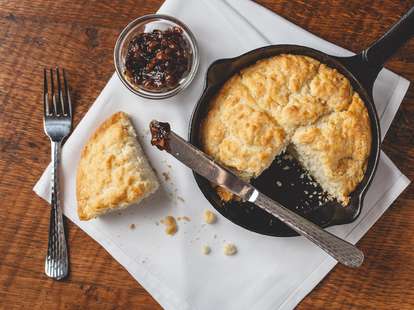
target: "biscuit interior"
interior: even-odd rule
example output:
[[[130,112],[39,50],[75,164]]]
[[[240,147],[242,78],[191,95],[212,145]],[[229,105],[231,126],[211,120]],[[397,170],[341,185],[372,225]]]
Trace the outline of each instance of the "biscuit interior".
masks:
[[[88,220],[109,212],[122,209],[139,202],[157,190],[159,186],[158,180],[145,155],[137,139],[133,126],[126,113],[120,112],[114,114],[100,125],[83,148],[77,172],[76,187],[78,216],[82,220]]]
[[[227,81],[210,103],[210,109],[202,124],[201,133],[201,140],[204,151],[217,160],[240,175],[245,180],[256,178],[271,165],[275,157],[287,149],[315,179],[330,196],[335,198],[344,205],[349,204],[349,195],[363,179],[371,146],[371,134],[370,121],[367,110],[358,93],[353,90],[349,80],[337,71],[310,57],[286,54],[261,60],[242,70]],[[232,195],[220,195],[225,201]]]

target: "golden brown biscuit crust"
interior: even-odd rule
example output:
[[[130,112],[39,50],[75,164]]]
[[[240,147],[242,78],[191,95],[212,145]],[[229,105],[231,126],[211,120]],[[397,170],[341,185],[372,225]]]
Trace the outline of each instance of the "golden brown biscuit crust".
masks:
[[[246,87],[240,84],[240,77],[235,76],[222,89],[213,101],[212,105],[207,117],[202,125],[202,143],[206,152],[236,171],[246,179],[257,176],[269,166],[275,156],[283,150],[286,144],[286,135],[284,130],[280,127],[276,121],[265,112],[253,108],[253,100],[249,95]]]
[[[371,140],[371,136],[369,118],[364,104],[358,95],[355,93],[351,104],[346,111],[334,112],[323,118],[315,124],[308,126],[299,128],[291,139],[299,159],[321,185],[325,189],[345,205],[349,203],[349,195],[356,187],[364,176],[367,162],[367,158],[370,152]]]
[[[115,210],[121,209],[138,202],[153,192],[158,188],[158,182],[155,174],[146,159],[141,147],[138,142],[132,125],[126,113],[117,112],[101,124],[84,147],[82,151],[77,173],[76,189],[79,219],[88,220],[104,213]]]
[[[325,146],[311,154],[327,158],[326,166],[322,167],[325,173],[331,175],[330,181],[339,180],[336,184],[339,188],[335,196],[346,205],[348,195],[362,179],[366,168],[366,162],[370,152],[371,140],[371,132],[368,113],[358,94],[354,92],[349,81],[337,71],[307,56],[289,55],[283,54],[262,60],[251,66],[244,69],[226,82],[212,101],[208,114],[202,125],[201,138],[204,150],[213,157],[234,170],[247,180],[259,176],[284,149],[290,144],[297,131],[303,131],[305,127],[310,131],[318,129],[311,126],[327,118],[332,122],[337,121],[336,130],[322,130],[315,144],[322,143]],[[335,147],[345,138],[349,140],[340,147],[340,151]],[[302,143],[300,139],[296,137],[296,143]]]

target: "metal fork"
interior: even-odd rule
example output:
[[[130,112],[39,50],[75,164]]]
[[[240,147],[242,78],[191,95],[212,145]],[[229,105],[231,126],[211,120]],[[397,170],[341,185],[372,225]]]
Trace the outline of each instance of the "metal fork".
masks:
[[[54,279],[59,280],[67,276],[69,268],[67,246],[64,228],[62,207],[60,201],[59,167],[61,152],[61,145],[63,140],[70,133],[72,125],[72,108],[68,85],[65,72],[63,68],[63,89],[61,81],[60,72],[56,67],[54,76],[54,69],[44,69],[44,131],[51,141],[51,158],[53,164],[51,186],[51,211],[50,218],[48,248],[45,263],[45,271],[46,275]],[[50,75],[50,83],[48,82],[48,75]],[[48,85],[50,85],[50,94]],[[54,90],[57,86],[57,92]]]

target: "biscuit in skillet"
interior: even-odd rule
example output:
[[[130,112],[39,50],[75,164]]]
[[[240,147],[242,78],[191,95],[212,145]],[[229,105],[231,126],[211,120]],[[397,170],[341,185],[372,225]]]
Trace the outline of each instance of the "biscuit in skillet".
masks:
[[[366,111],[364,104],[358,95],[354,94],[353,101],[347,110],[332,113],[310,126],[302,127],[297,130],[292,138],[294,153],[297,158],[321,186],[325,190],[340,201],[345,205],[349,203],[349,195],[364,177],[367,163],[367,157],[370,152],[371,140],[369,117],[364,111]]]
[[[242,70],[227,81],[210,103],[210,109],[202,124],[201,133],[201,140],[204,151],[223,164],[232,169],[246,180],[257,177],[270,166],[276,156],[282,153],[287,147],[294,150],[293,154],[301,163],[317,180],[325,191],[344,205],[349,202],[349,195],[356,187],[364,176],[371,145],[371,129],[367,110],[359,95],[353,90],[349,81],[335,69],[329,67],[312,58],[305,56],[283,54],[262,60]],[[219,188],[218,194],[225,201],[232,197]]]

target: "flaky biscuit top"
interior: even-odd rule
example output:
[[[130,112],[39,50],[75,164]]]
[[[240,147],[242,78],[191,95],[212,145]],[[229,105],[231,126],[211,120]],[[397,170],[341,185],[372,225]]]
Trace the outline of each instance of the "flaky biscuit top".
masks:
[[[135,131],[126,113],[120,112],[114,114],[104,122],[100,126],[90,138],[82,150],[77,172],[76,189],[79,219],[88,220],[108,212],[121,209],[139,202],[157,189],[159,185],[157,178],[146,157],[137,139]]]
[[[343,201],[362,179],[365,171],[371,144],[371,132],[368,112],[360,97],[353,89],[349,81],[335,69],[329,67],[312,58],[305,56],[283,54],[262,60],[242,70],[227,81],[210,103],[210,109],[202,124],[201,137],[203,148],[208,154],[235,171],[247,180],[259,176],[286,147],[291,144],[303,144],[305,132],[319,129],[319,135],[315,135],[312,144],[324,146],[313,151],[312,156],[321,156],[326,159],[322,168],[328,175],[332,175],[331,182],[338,181],[341,185],[341,195],[335,195]],[[327,129],[319,122],[326,119],[337,130]]]

